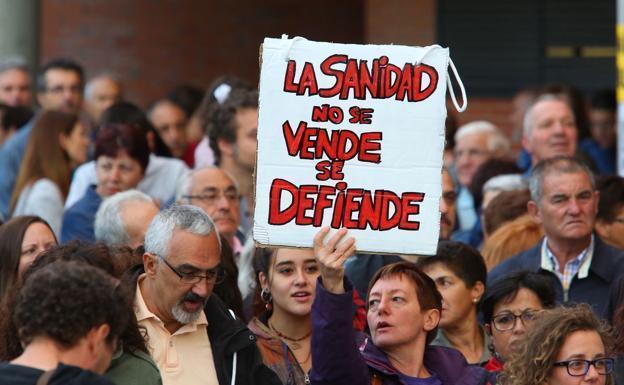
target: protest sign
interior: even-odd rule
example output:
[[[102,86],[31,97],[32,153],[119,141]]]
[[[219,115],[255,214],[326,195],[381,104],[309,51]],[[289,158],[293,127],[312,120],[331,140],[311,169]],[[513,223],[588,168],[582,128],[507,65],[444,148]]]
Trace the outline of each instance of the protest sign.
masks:
[[[262,46],[261,63],[257,161],[255,187],[254,238],[258,245],[311,247],[314,234],[324,225],[336,230],[345,226],[356,239],[358,252],[434,255],[437,246],[440,216],[441,174],[446,112],[445,98],[449,57],[448,49],[437,47],[413,47],[386,45],[352,45],[314,42],[303,39],[267,39]]]

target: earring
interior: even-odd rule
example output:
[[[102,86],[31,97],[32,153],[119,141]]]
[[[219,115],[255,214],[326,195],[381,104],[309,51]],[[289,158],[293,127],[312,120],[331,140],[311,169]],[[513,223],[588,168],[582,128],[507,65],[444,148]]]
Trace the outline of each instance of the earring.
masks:
[[[479,302],[479,298],[473,298],[473,303],[478,303]]]
[[[272,309],[272,296],[268,288],[262,288],[260,295],[262,301],[265,303],[265,307],[268,312]]]

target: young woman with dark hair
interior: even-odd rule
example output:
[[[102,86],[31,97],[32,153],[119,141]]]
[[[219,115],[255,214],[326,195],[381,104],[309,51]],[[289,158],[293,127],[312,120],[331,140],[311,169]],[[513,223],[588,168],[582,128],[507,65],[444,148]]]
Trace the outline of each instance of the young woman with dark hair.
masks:
[[[23,273],[30,265],[40,253],[54,246],[58,243],[53,231],[46,221],[36,216],[18,216],[10,220],[6,223],[0,226],[0,299],[4,296],[7,291],[15,282],[19,282]]]

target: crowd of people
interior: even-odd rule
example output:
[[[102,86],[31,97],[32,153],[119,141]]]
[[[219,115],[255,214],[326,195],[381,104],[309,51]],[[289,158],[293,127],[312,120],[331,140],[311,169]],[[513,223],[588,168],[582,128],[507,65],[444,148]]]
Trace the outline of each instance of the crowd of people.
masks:
[[[588,99],[571,85],[551,85],[520,90],[513,100],[512,135],[484,119],[457,126],[449,114],[441,180],[439,245],[434,256],[358,254],[356,240],[344,229],[320,228],[308,248],[256,248],[252,236],[258,116],[258,88],[235,76],[221,76],[205,89],[187,85],[175,87],[143,109],[125,98],[123,81],[111,72],[85,79],[83,68],[71,59],[56,59],[44,64],[32,80],[25,62],[11,58],[0,62],[0,384],[66,384],[167,385],[206,384],[372,384],[443,385],[624,384],[624,186],[624,180],[616,175],[616,103],[613,91],[602,91]]]

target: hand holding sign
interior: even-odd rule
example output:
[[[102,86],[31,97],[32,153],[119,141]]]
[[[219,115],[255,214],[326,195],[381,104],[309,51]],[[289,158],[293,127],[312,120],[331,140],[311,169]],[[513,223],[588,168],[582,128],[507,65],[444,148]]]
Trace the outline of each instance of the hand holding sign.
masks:
[[[325,239],[329,231],[329,227],[324,227],[314,236],[314,253],[316,258],[319,263],[323,285],[327,290],[335,294],[344,293],[344,287],[343,283],[344,273],[344,264],[347,259],[355,253],[355,237],[350,237],[341,242],[347,233],[347,229],[343,228],[339,230],[325,243]]]

